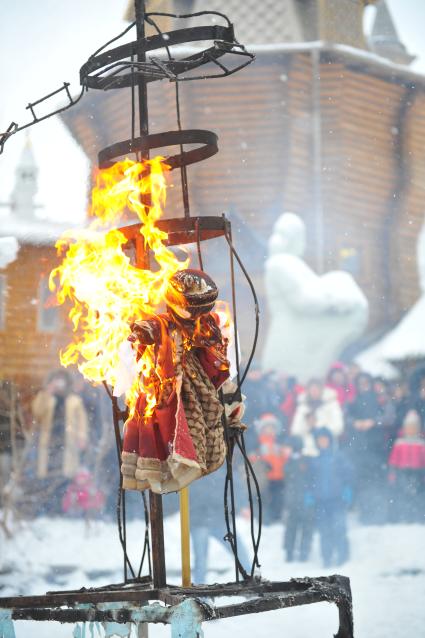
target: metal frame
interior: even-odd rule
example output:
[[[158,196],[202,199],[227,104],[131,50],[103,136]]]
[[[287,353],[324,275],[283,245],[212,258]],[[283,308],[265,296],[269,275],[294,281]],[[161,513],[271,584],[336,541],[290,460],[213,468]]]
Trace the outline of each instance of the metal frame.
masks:
[[[18,620],[54,621],[64,623],[98,623],[107,622],[143,624],[148,623],[165,623],[171,625],[173,638],[199,638],[202,634],[202,623],[210,621],[322,602],[335,603],[339,612],[339,628],[335,638],[353,638],[353,626],[351,592],[348,578],[335,575],[327,577],[294,579],[286,582],[261,581],[242,584],[233,583],[190,588],[186,589],[178,587],[148,588],[141,586],[110,586],[108,592],[104,588],[64,592],[52,592],[42,596],[32,596],[0,598],[0,636],[3,622],[4,628]],[[221,603],[220,598],[238,597],[238,601]]]
[[[235,40],[233,26],[230,22],[227,26],[218,25],[187,28],[156,35],[145,38],[143,49],[145,54],[151,51],[165,48],[165,43],[168,48],[178,45],[186,45],[190,43],[210,40],[214,42],[213,46],[191,55],[180,59],[173,58],[166,60],[150,56],[149,61],[135,62],[127,59],[137,54],[139,45],[137,40],[120,46],[90,58],[80,69],[80,82],[89,88],[105,90],[128,87],[141,78],[146,82],[150,82],[165,79],[172,81],[188,81],[226,76],[235,73],[249,64],[253,61],[254,56]],[[221,69],[221,73],[214,74],[206,73],[200,76],[183,76],[182,74],[212,62]],[[232,54],[244,57],[246,60],[231,70],[217,60],[227,54]],[[147,14],[145,21],[150,22],[149,16],[158,14]]]
[[[158,13],[145,14],[144,9],[140,17],[136,9],[136,21],[130,24],[124,31],[102,46],[90,56],[80,69],[80,83],[82,88],[76,97],[72,97],[69,82],[63,82],[61,87],[28,104],[26,108],[32,115],[32,121],[20,125],[13,120],[6,130],[0,133],[0,155],[9,138],[18,132],[67,110],[79,102],[89,89],[99,89],[104,90],[137,86],[164,79],[174,82],[219,78],[232,75],[251,63],[256,57],[235,39],[233,25],[224,14],[212,11],[202,11],[195,14],[182,15]],[[166,16],[183,19],[210,14],[214,14],[226,20],[227,25],[206,25],[175,30],[164,34],[159,30],[152,16]],[[170,54],[170,47],[201,41],[213,41],[213,45],[194,54],[177,59]],[[64,92],[68,100],[64,106],[57,108],[39,118],[33,108]],[[104,51],[107,47],[131,30],[135,25],[137,37],[135,41]],[[188,72],[211,62],[220,69],[220,73],[205,72],[205,74],[184,76]],[[219,59],[230,54],[243,58],[243,62],[231,68],[226,67]],[[146,53],[160,49],[167,49],[168,59],[152,56],[146,61]],[[156,35],[144,38],[144,21],[152,25],[158,31]]]

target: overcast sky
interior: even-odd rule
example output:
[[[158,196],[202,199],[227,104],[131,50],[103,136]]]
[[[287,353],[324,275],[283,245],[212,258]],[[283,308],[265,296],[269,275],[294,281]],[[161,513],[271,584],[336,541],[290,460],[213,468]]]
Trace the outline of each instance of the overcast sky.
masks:
[[[127,0],[23,0],[7,3],[3,0],[0,19],[0,68],[1,88],[0,111],[0,131],[5,130],[12,120],[21,123],[28,121],[28,113],[25,109],[26,104],[57,88],[65,81],[70,81],[73,94],[79,91],[78,69],[93,51],[124,28],[123,13]],[[44,213],[51,218],[76,220],[84,215],[88,164],[83,153],[57,117],[29,129],[34,151],[39,168],[39,185],[38,202],[44,205]],[[425,74],[425,0],[388,0],[388,4],[402,40],[410,52],[418,56],[411,68]],[[8,202],[13,185],[15,167],[25,141],[25,133],[19,133],[7,142],[4,153],[0,157],[0,202]],[[0,208],[0,216],[5,209]]]

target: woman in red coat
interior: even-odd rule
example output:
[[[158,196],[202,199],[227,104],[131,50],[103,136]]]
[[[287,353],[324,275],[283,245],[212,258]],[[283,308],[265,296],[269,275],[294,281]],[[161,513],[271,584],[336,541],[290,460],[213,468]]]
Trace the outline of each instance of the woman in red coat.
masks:
[[[393,491],[393,505],[392,520],[399,522],[423,522],[425,514],[425,501],[424,497],[425,487],[425,441],[420,437],[421,425],[419,414],[414,410],[409,410],[404,419],[401,437],[396,440],[393,447],[388,461],[389,469],[389,481]]]

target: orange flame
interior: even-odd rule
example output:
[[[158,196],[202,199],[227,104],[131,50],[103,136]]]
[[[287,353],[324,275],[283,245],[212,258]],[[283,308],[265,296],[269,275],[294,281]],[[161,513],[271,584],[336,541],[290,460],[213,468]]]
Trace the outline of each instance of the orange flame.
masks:
[[[56,292],[59,304],[69,300],[74,304],[69,314],[76,338],[59,354],[62,365],[76,364],[85,378],[94,383],[108,382],[111,386],[116,386],[120,360],[120,347],[128,339],[130,323],[158,312],[169,279],[175,272],[188,266],[188,260],[181,262],[164,243],[168,236],[155,225],[163,213],[166,199],[166,184],[165,173],[169,168],[160,156],[148,161],[135,162],[128,159],[114,164],[111,168],[97,171],[96,184],[93,190],[91,210],[92,220],[87,229],[66,232],[56,245],[62,260],[60,265],[52,271],[49,281],[50,289]],[[136,214],[141,222],[140,232],[144,239],[145,248],[153,251],[158,267],[155,271],[143,270],[132,265],[123,248],[127,240],[116,227],[124,218],[127,209]],[[133,385],[125,398],[131,410],[134,406],[139,390],[138,376],[147,381],[150,377],[154,364],[151,348],[147,348],[134,373]],[[153,388],[149,397],[149,388],[144,388],[151,410],[154,403]],[[142,203],[148,196],[150,204]]]

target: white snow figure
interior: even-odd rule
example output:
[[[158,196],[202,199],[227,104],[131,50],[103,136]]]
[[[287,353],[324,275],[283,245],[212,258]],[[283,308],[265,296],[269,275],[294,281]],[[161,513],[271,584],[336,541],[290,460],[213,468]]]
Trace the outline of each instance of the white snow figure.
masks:
[[[319,276],[302,260],[305,250],[305,226],[301,218],[292,213],[283,213],[276,222],[269,243],[269,256],[266,262],[265,279],[270,321],[262,362],[264,370],[274,370],[295,376],[302,384],[315,377],[323,377],[344,348],[361,335],[367,325],[368,311],[368,302],[351,275],[343,271],[333,271]]]

